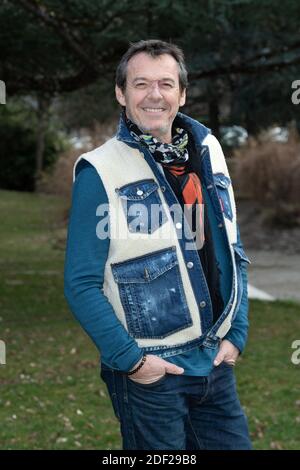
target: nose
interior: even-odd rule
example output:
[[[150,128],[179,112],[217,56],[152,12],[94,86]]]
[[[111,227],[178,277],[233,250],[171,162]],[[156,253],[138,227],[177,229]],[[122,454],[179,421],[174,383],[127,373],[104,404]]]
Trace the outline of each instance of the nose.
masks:
[[[160,99],[162,98],[162,94],[161,94],[158,82],[153,82],[151,85],[148,95],[149,95],[153,98]]]

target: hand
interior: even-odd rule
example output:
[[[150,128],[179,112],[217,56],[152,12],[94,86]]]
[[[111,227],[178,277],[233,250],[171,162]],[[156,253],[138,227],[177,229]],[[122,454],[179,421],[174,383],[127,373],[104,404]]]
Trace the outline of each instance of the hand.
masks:
[[[238,357],[240,352],[239,352],[238,348],[234,346],[231,342],[225,339],[221,342],[219,350],[217,355],[214,361],[214,365],[216,366],[220,365],[223,361],[227,363],[232,366],[234,366]]]
[[[164,359],[154,355],[146,355],[146,361],[139,371],[134,374],[130,376],[130,379],[138,383],[145,384],[149,384],[159,380],[161,378],[167,373],[172,374],[179,375],[183,373],[184,369],[164,360]],[[139,363],[137,363],[132,369],[132,370],[136,368]]]

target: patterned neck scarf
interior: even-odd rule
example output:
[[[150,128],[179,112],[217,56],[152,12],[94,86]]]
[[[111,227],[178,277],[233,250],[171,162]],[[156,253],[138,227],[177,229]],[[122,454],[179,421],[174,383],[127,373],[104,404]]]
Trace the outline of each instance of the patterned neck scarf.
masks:
[[[188,161],[189,156],[187,148],[188,140],[188,133],[183,129],[179,128],[175,128],[175,133],[172,138],[172,143],[169,144],[160,142],[150,134],[144,133],[140,130],[138,126],[125,116],[126,123],[132,137],[138,142],[144,143],[148,148],[156,161],[164,165],[173,164],[179,164],[181,165]]]

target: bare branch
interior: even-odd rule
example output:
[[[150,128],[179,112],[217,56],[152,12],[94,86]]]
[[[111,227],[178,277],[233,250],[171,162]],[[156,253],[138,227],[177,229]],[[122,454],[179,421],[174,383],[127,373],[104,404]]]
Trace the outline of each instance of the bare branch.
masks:
[[[57,35],[61,37],[61,38],[67,46],[73,53],[86,67],[92,71],[97,71],[98,67],[97,64],[99,60],[93,61],[92,58],[92,54],[86,53],[84,49],[79,45],[78,40],[70,31],[66,26],[64,22],[59,20],[53,12],[48,12],[45,6],[37,3],[35,0],[18,0],[17,4],[20,4],[25,9],[41,20],[56,31]]]
[[[96,73],[92,73],[90,69],[84,69],[75,75],[63,78],[59,77],[42,77],[38,78],[25,76],[19,76],[15,78],[17,75],[10,73],[3,77],[7,84],[8,94],[12,95],[20,93],[25,93],[35,91],[46,93],[52,95],[61,92],[68,92],[76,90],[89,85],[93,83],[97,80],[98,76]]]
[[[289,52],[296,49],[300,48],[300,40],[297,40],[297,41],[291,44],[279,46],[274,49],[270,50],[265,50],[268,48],[266,48],[262,50],[258,53],[247,59],[247,63],[256,61],[257,60],[264,58],[269,58],[281,55],[282,54]]]
[[[217,76],[233,74],[242,74],[247,75],[263,73],[271,71],[277,71],[284,68],[300,63],[300,56],[297,56],[290,60],[284,60],[270,63],[253,65],[243,64],[236,65],[234,64],[224,67],[217,67],[213,69],[190,73],[189,76],[190,80],[197,80]]]

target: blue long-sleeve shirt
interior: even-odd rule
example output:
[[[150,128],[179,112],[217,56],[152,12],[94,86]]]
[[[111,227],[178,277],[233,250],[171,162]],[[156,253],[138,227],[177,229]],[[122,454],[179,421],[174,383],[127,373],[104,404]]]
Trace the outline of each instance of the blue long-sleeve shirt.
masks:
[[[73,313],[83,328],[93,341],[101,354],[101,361],[113,369],[124,371],[129,371],[141,358],[143,354],[136,341],[128,333],[114,312],[113,308],[102,291],[104,278],[104,271],[109,249],[109,238],[100,240],[96,234],[96,227],[100,219],[96,214],[96,210],[99,204],[109,204],[106,192],[100,177],[94,167],[82,159],[76,167],[76,179],[73,186],[72,203],[69,224],[65,265],[65,296]],[[213,368],[213,361],[219,349],[197,347],[192,350],[169,358],[167,360],[185,369],[185,375],[207,376]],[[226,337],[242,351],[246,341],[248,321],[247,316],[247,292],[245,288],[239,314],[234,321],[231,329]]]

